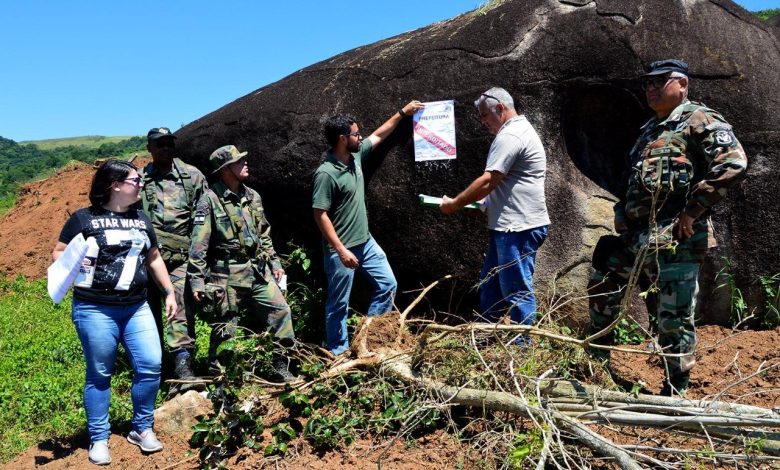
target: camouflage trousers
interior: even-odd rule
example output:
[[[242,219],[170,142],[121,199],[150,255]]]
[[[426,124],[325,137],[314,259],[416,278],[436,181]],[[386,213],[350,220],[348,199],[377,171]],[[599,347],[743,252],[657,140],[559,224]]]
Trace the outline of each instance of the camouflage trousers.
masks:
[[[205,317],[212,327],[209,349],[209,357],[214,358],[219,345],[234,336],[239,325],[256,333],[263,331],[267,328],[284,347],[291,346],[294,338],[294,334],[290,308],[278,286],[271,276],[270,271],[266,267],[265,274],[262,278],[256,279],[250,284],[233,285],[229,280],[222,282],[213,278],[220,276],[212,274],[212,281],[224,286],[224,294],[216,295],[217,299],[210,314]]]
[[[696,340],[695,327],[693,318],[698,287],[698,273],[707,251],[707,226],[705,221],[694,225],[695,234],[681,242],[674,241],[671,235],[672,225],[661,225],[658,231],[647,230],[623,234],[620,238],[621,243],[614,244],[599,263],[594,260],[595,271],[588,285],[591,334],[602,330],[610,324],[619,313],[628,280],[634,269],[638,270],[638,286],[649,291],[647,298],[648,313],[656,315],[658,326],[658,341],[663,353],[683,355],[675,357],[665,357],[667,374],[673,376],[689,371],[695,364],[694,352]],[[604,344],[612,344],[612,333],[594,342]],[[637,263],[637,257],[642,254],[644,258]]]
[[[173,318],[168,321],[163,310],[164,305],[162,294],[153,281],[149,282],[147,289],[148,293],[147,299],[158,326],[161,342],[163,341],[163,330],[166,335],[164,339],[170,352],[181,350],[193,350],[195,346],[195,309],[192,294],[189,284],[186,280],[186,262],[174,268],[169,274],[172,283],[177,304],[177,309]],[[165,325],[163,329],[163,321],[165,321]]]

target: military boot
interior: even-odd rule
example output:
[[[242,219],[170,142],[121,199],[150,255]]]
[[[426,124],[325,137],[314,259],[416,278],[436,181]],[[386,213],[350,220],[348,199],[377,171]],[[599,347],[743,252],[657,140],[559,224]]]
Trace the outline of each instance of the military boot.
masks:
[[[191,359],[191,355],[188,351],[184,351],[179,353],[174,356],[174,379],[188,379],[196,377],[192,370]]]
[[[687,393],[690,377],[690,373],[687,371],[674,374],[669,378],[665,380],[663,387],[661,391],[661,395],[670,397],[676,395],[683,396]]]
[[[191,363],[192,357],[188,351],[184,351],[174,355],[174,379],[180,379],[185,380],[197,378],[192,369]],[[186,393],[188,391],[192,390],[201,391],[205,389],[205,385],[198,383],[177,383],[171,385],[169,389],[167,399],[170,399],[177,395]]]
[[[289,369],[289,359],[281,355],[273,354],[271,380],[287,383],[300,379],[299,377],[292,374]]]

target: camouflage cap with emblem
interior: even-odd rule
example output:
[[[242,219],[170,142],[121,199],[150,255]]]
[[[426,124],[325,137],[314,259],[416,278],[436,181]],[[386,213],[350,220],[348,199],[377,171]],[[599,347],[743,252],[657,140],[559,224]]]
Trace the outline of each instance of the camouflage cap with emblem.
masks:
[[[148,131],[147,136],[147,140],[153,140],[166,137],[176,139],[176,136],[171,132],[169,128],[165,127],[160,127],[156,128],[153,128]]]
[[[212,170],[211,175],[215,174],[224,167],[230,164],[240,160],[248,154],[248,152],[241,152],[233,145],[226,145],[215,150],[209,157],[209,164]]]

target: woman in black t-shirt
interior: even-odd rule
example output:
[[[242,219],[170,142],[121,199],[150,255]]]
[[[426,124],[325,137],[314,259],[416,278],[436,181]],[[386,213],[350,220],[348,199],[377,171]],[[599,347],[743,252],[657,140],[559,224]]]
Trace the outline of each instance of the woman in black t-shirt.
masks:
[[[132,397],[133,407],[132,430],[126,438],[146,452],[156,452],[163,448],[152,430],[154,405],[159,387],[161,366],[161,347],[155,321],[146,301],[147,271],[151,274],[165,295],[166,315],[171,316],[177,310],[174,292],[166,269],[157,247],[157,240],[150,220],[144,213],[132,206],[140,199],[141,178],[130,162],[112,159],[101,165],[94,176],[89,195],[91,206],[75,212],[65,224],[53,252],[54,260],[59,257],[73,238],[82,233],[89,247],[74,285],[72,317],[84,351],[86,366],[84,401],[90,437],[89,459],[93,464],[104,465],[111,462],[108,446],[110,431],[108,416],[110,397],[110,381],[114,372],[118,343],[122,342],[130,358],[133,370]]]

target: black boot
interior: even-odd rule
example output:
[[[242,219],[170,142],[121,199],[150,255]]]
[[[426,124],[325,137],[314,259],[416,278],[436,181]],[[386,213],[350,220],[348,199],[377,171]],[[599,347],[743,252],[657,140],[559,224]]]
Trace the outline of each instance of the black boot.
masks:
[[[179,353],[174,356],[174,379],[190,379],[196,377],[192,370],[191,359],[191,355],[188,351],[184,351]]]
[[[186,380],[198,378],[193,374],[191,363],[192,357],[188,350],[174,355],[174,379]],[[205,385],[198,383],[175,383],[170,386],[167,399],[173,398],[174,396],[185,393],[191,390],[201,391],[205,389]]]
[[[664,385],[661,391],[661,395],[670,397],[676,395],[683,396],[687,393],[690,377],[690,373],[687,371],[674,374],[669,378],[665,380]]]
[[[300,379],[299,377],[292,374],[289,369],[289,361],[286,357],[274,354],[272,361],[272,369],[271,380],[287,383]]]

